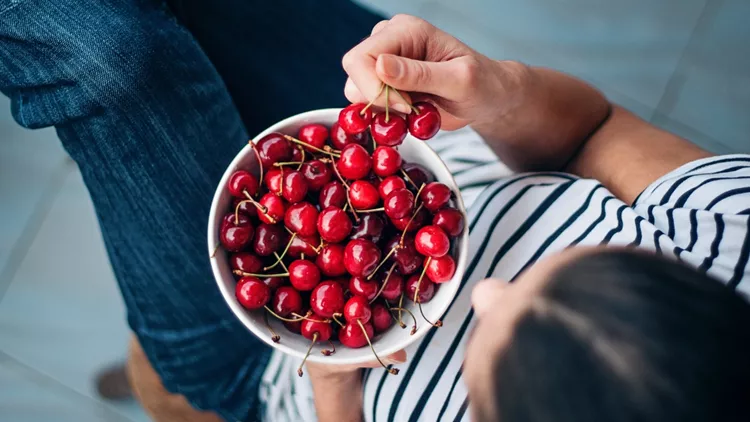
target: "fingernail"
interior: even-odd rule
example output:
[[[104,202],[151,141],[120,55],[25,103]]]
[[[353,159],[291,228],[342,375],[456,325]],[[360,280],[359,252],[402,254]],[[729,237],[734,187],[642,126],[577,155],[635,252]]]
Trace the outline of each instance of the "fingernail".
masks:
[[[393,105],[393,109],[401,113],[405,114],[409,114],[411,111],[410,107],[402,103],[395,103],[397,104]]]
[[[403,66],[400,60],[393,57],[385,56],[381,56],[383,65],[383,71],[387,76],[391,78],[396,79],[400,78],[403,72]]]

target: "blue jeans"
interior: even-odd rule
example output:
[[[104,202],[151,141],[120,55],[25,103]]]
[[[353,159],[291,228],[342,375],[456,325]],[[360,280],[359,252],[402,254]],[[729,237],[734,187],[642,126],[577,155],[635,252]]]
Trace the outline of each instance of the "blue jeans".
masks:
[[[368,33],[379,17],[343,0],[210,1],[206,0],[175,0],[168,4],[155,0],[0,0],[0,90],[11,99],[15,121],[27,128],[55,127],[64,147],[79,166],[95,207],[108,253],[128,310],[128,321],[168,391],[185,395],[196,408],[216,411],[227,420],[255,419],[258,381],[271,352],[233,317],[220,295],[211,274],[205,238],[208,209],[215,188],[227,164],[252,135],[280,119],[305,110],[342,105],[345,76],[340,65],[341,56]]]

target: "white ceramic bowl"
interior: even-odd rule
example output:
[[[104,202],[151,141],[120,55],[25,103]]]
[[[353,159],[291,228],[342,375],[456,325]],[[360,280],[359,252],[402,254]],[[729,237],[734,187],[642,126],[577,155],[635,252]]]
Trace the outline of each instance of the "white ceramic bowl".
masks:
[[[282,336],[279,343],[273,342],[264,322],[262,310],[248,311],[239,304],[235,297],[236,282],[227,259],[227,252],[220,247],[215,255],[210,259],[213,272],[220,291],[231,310],[247,328],[270,346],[285,353],[302,358],[309,347],[310,341],[299,335],[291,333],[275,318],[269,317],[272,327]],[[212,254],[219,242],[218,235],[221,219],[229,210],[232,199],[226,188],[230,175],[238,169],[254,169],[257,165],[257,159],[249,144],[241,150],[227,168],[217,188],[211,206],[208,224],[208,253]],[[449,186],[456,194],[456,205],[466,220],[466,211],[454,179],[441,159],[429,146],[429,142],[422,141],[407,135],[406,141],[398,149],[405,161],[418,163],[433,172],[437,180]],[[457,254],[456,271],[453,279],[441,285],[431,301],[422,305],[426,317],[433,321],[439,319],[449,306],[457,291],[467,264],[468,229],[455,241]],[[379,355],[386,356],[406,347],[420,338],[429,330],[435,329],[420,317],[416,305],[407,299],[403,302],[417,317],[418,331],[410,336],[411,320],[404,314],[407,329],[401,329],[395,324],[390,330],[374,339],[373,344]],[[253,139],[258,140],[272,132],[280,132],[296,136],[299,128],[308,123],[320,123],[330,127],[337,119],[341,109],[322,109],[299,114],[279,122],[264,131]],[[351,349],[339,345],[332,356],[324,356],[319,352],[328,346],[326,342],[315,346],[308,360],[333,364],[354,364],[372,361],[374,357],[369,347]]]

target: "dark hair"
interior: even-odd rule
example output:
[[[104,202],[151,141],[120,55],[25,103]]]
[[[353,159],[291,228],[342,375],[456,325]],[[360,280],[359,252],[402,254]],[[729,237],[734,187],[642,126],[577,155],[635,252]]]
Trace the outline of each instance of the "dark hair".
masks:
[[[494,416],[480,415],[479,419],[497,420],[501,422],[669,422],[714,421],[729,422],[750,420],[750,304],[725,285],[679,262],[637,251],[611,250],[582,256],[559,269],[518,321],[510,344],[499,353],[494,362]]]

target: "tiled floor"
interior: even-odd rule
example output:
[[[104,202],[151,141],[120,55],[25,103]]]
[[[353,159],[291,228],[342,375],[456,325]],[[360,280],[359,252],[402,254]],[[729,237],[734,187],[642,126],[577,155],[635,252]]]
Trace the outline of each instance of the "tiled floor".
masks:
[[[109,404],[96,398],[91,381],[96,369],[122,358],[128,334],[122,305],[106,258],[91,204],[75,165],[67,159],[52,130],[22,131],[9,117],[7,99],[0,97],[0,282],[0,420],[18,422],[69,421],[146,421],[146,417],[135,403]],[[750,152],[750,58],[746,45],[750,44],[750,6],[746,0],[634,0],[627,2],[591,0],[469,0],[461,2],[446,0],[368,0],[386,13],[406,12],[422,16],[492,57],[519,60],[566,70],[599,86],[613,99],[660,126],[676,132],[716,152]]]

